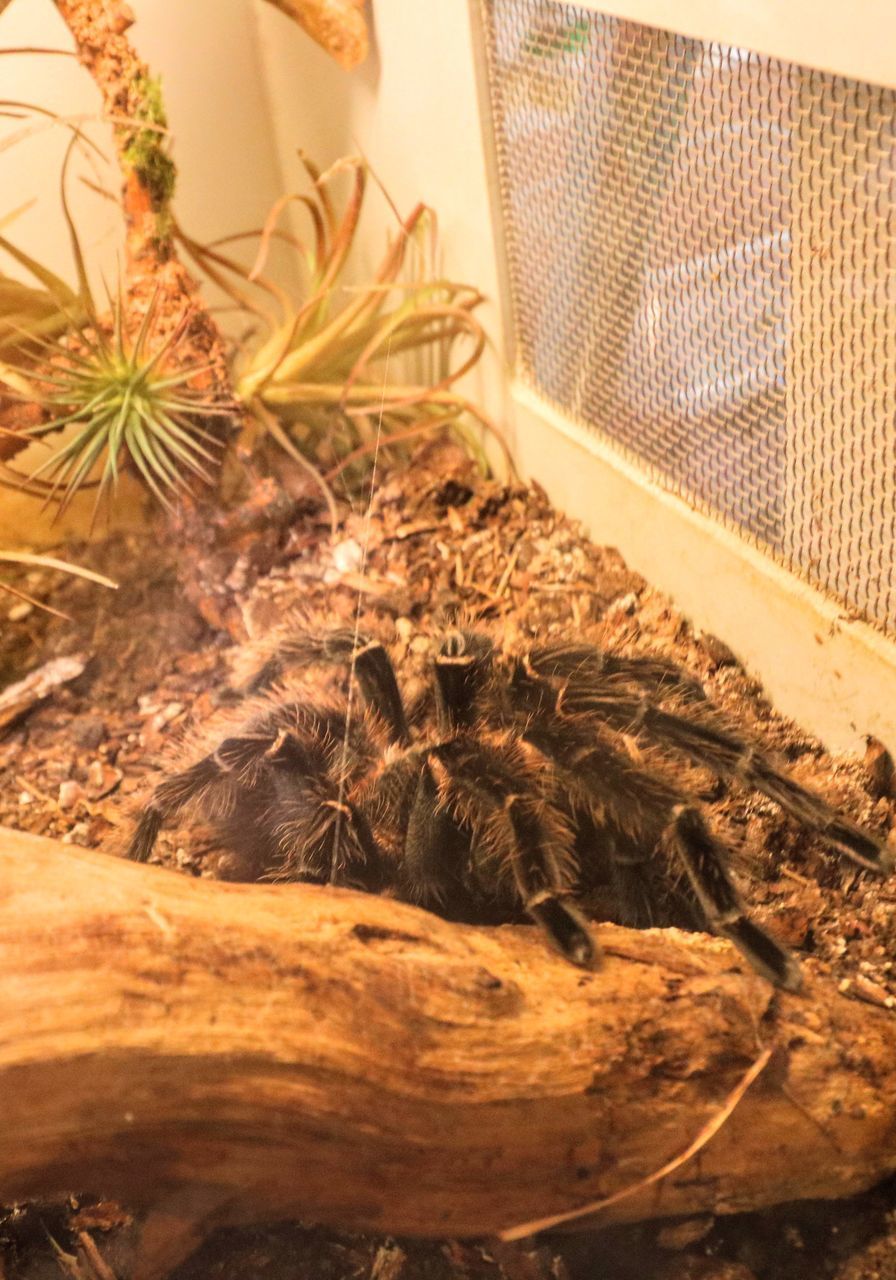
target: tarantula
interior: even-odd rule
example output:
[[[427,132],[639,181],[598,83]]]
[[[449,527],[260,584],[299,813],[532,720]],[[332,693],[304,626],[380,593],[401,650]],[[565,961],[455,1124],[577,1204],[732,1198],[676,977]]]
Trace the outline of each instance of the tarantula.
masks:
[[[668,925],[709,929],[731,940],[758,972],[785,989],[799,986],[799,966],[787,950],[748,916],[728,869],[729,853],[680,779],[686,761],[761,792],[861,867],[887,874],[895,865],[892,849],[779,770],[759,749],[739,738],[706,699],[700,684],[661,658],[622,656],[580,643],[552,643],[513,653],[479,630],[454,630],[445,635],[414,698],[403,698],[391,659],[381,641],[346,630],[312,631],[301,626],[281,639],[244,691],[252,697],[239,722],[213,746],[159,784],[140,815],[127,853],[141,862],[149,858],[161,826],[191,805],[216,822],[225,844],[250,851],[261,870],[277,877],[384,890],[453,918],[481,921],[530,917],[568,961],[589,968],[598,957],[585,910],[599,900],[606,916],[633,927]],[[322,696],[307,669],[322,666],[343,669],[343,682]]]

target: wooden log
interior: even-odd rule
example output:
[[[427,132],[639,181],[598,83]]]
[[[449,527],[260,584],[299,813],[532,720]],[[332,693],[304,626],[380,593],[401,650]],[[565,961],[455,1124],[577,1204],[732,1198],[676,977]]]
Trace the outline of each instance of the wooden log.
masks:
[[[888,1011],[851,1002],[809,961],[802,995],[774,992],[722,941],[683,933],[596,928],[606,958],[599,972],[582,973],[548,952],[540,933],[525,927],[482,929],[452,925],[413,907],[348,891],[308,886],[243,886],[203,881],[0,829],[0,1202],[94,1191],[140,1207],[190,1201],[206,1224],[294,1217],[356,1229],[438,1236],[489,1234],[611,1195],[649,1175],[688,1147],[766,1048],[773,1051],[768,1064],[697,1156],[647,1190],[616,1202],[600,1220],[744,1210],[801,1197],[834,1197],[857,1191],[896,1169],[896,1018]]]

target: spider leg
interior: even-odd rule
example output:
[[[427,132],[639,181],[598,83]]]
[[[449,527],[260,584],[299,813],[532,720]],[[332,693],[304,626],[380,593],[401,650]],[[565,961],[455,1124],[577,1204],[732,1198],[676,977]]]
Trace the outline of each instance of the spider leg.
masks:
[[[242,689],[244,693],[262,692],[279,680],[290,666],[305,667],[317,664],[335,665],[350,660],[355,648],[367,644],[367,637],[362,635],[356,637],[354,631],[347,628],[318,629],[311,627],[300,617],[294,617],[267,637],[260,647],[261,654],[266,654],[265,661],[244,684]]]
[[[295,635],[276,638],[276,646],[263,665],[244,686],[245,692],[256,692],[268,687],[283,675],[289,665],[307,666],[319,663],[330,665],[349,663],[357,677],[364,701],[382,719],[393,743],[407,745],[409,741],[406,713],[392,663],[381,642],[345,628],[318,633],[302,631]]]
[[[508,753],[485,749],[460,738],[431,748],[428,758],[440,801],[461,827],[472,833],[474,858],[480,880],[487,883],[492,876],[508,867],[516,897],[524,910],[542,928],[552,945],[571,962],[584,968],[593,967],[599,954],[585,917],[574,904],[571,878],[567,865],[571,834],[563,828],[559,814],[552,814],[550,807],[533,799],[527,777],[517,774]]]
[[[354,652],[354,666],[363,695],[368,705],[377,712],[388,728],[391,740],[398,745],[407,746],[410,740],[405,709],[393,666],[388,654],[383,645],[376,641],[370,641],[362,648]]]
[[[331,883],[344,883],[356,879],[367,889],[374,890],[382,887],[375,873],[381,859],[370,825],[362,809],[354,803],[350,779],[334,777],[326,741],[333,724],[311,719],[311,736],[303,742],[295,732],[282,732],[270,754],[270,776],[274,791],[269,820],[275,836],[278,859],[275,878],[306,877]]]
[[[658,655],[627,656],[588,645],[573,643],[559,643],[532,649],[525,661],[530,671],[540,678],[579,681],[620,677],[659,695],[675,694],[692,702],[706,702],[707,696],[700,681],[677,664]]]
[[[545,716],[523,728],[527,742],[540,753],[547,767],[556,773],[559,788],[572,802],[577,835],[580,890],[584,897],[611,886],[614,921],[636,928],[672,923],[700,927],[702,918],[674,887],[664,886],[655,853],[672,808],[686,797],[658,774],[639,764],[600,736],[585,718],[574,720]]]
[[[440,729],[444,736],[469,726],[474,716],[477,696],[492,653],[491,643],[481,634],[455,631],[446,636],[434,661],[437,711]]]
[[[568,890],[557,873],[551,857],[535,810],[522,796],[512,795],[505,798],[504,808],[505,820],[513,837],[509,845],[511,865],[519,895],[526,911],[542,928],[557,950],[575,965],[587,968],[592,967],[597,959],[597,948],[585,917],[570,901]]]
[[[530,729],[526,737],[559,770],[562,786],[589,814],[596,833],[609,835],[601,847],[615,882],[624,886],[623,908],[652,913],[655,898],[651,872],[655,849],[668,842],[682,867],[710,928],[733,941],[760,973],[790,990],[799,985],[799,969],[790,954],[746,916],[739,896],[727,870],[725,846],[712,835],[697,810],[663,778],[633,763],[625,754],[592,737],[586,720],[581,717],[567,721],[557,718]],[[633,919],[625,922],[639,925],[652,920]],[[583,884],[587,876],[587,865],[582,867]]]
[[[663,748],[679,750],[693,761],[722,777],[736,779],[768,796],[802,824],[814,830],[839,851],[861,867],[886,875],[894,869],[896,854],[885,842],[838,813],[823,797],[807,789],[780,771],[761,751],[706,717],[691,718],[658,708],[647,696],[636,696],[623,687],[615,688],[609,682],[603,687],[576,685],[571,681],[557,693],[557,710],[560,715],[592,714],[617,731],[634,734],[641,732]]]
[[[404,874],[411,896],[420,903],[445,905],[461,888],[460,873],[464,848],[463,836],[447,809],[440,801],[439,788],[429,761],[424,758],[417,778],[405,831],[403,866]]]
[[[372,892],[382,889],[381,878],[376,871],[379,856],[374,838],[365,816],[351,803],[340,799],[334,794],[315,794],[310,803],[299,809],[293,807],[285,811],[277,827],[281,858],[275,879],[307,878],[332,884],[353,884]]]
[[[142,810],[125,855],[135,861],[144,862],[148,860],[164,823],[174,818],[189,804],[207,795],[220,785],[236,780],[245,784],[251,777],[259,761],[277,740],[277,732],[249,733],[224,739],[217,748],[186,769],[167,778],[156,787],[149,802]]]
[[[792,955],[746,915],[738,893],[726,869],[724,846],[711,832],[696,809],[688,805],[680,805],[675,808],[669,830],[671,845],[682,864],[713,931],[729,939],[758,972],[777,985],[792,991],[797,990],[801,982],[800,968]]]

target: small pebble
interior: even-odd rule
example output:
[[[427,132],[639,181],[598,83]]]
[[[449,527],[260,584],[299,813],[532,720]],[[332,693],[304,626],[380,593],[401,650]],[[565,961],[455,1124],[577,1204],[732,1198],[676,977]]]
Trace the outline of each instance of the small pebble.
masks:
[[[59,807],[65,811],[72,809],[80,802],[84,795],[83,787],[77,782],[72,780],[68,780],[61,783],[59,787],[58,798]]]
[[[604,616],[609,620],[634,615],[638,606],[638,598],[632,591],[612,601],[607,607]]]
[[[226,852],[218,856],[216,866],[216,873],[219,878],[226,881],[239,881],[251,878],[248,860],[233,852]]]
[[[229,575],[225,580],[225,584],[231,591],[236,592],[244,590],[248,581],[248,576],[249,564],[248,557],[243,555],[238,558]]]
[[[76,824],[67,832],[62,837],[62,844],[75,844],[82,845],[87,843],[89,836],[89,828],[87,823],[80,822]]]
[[[852,981],[852,990],[856,998],[879,1007],[890,1009],[896,1008],[896,999],[877,983],[862,974],[857,974]]]
[[[151,722],[151,728],[156,731],[160,730],[169,724],[179,716],[184,711],[184,704],[180,702],[175,701],[169,703],[155,714]]]
[[[357,572],[363,560],[363,552],[359,543],[354,538],[349,538],[334,547],[332,553],[333,564],[340,573]]]
[[[72,721],[70,728],[71,735],[76,744],[88,750],[96,750],[107,734],[103,720],[97,716],[81,716]]]
[[[99,760],[95,760],[88,766],[85,791],[89,799],[95,801],[109,794],[118,786],[123,776],[121,770]]]
[[[712,1215],[703,1215],[668,1225],[660,1229],[657,1236],[657,1244],[661,1248],[673,1251],[678,1251],[704,1238],[711,1231],[715,1220]]]

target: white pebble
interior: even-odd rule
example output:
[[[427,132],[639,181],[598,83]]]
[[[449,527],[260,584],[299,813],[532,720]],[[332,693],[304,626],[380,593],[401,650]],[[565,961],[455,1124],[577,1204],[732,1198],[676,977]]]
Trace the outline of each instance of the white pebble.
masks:
[[[72,780],[68,780],[61,783],[59,787],[58,800],[59,807],[64,810],[68,810],[74,808],[83,797],[83,790],[79,783]]]
[[[334,546],[332,553],[333,564],[340,573],[355,572],[359,569],[363,558],[363,552],[359,543],[352,537]]]

